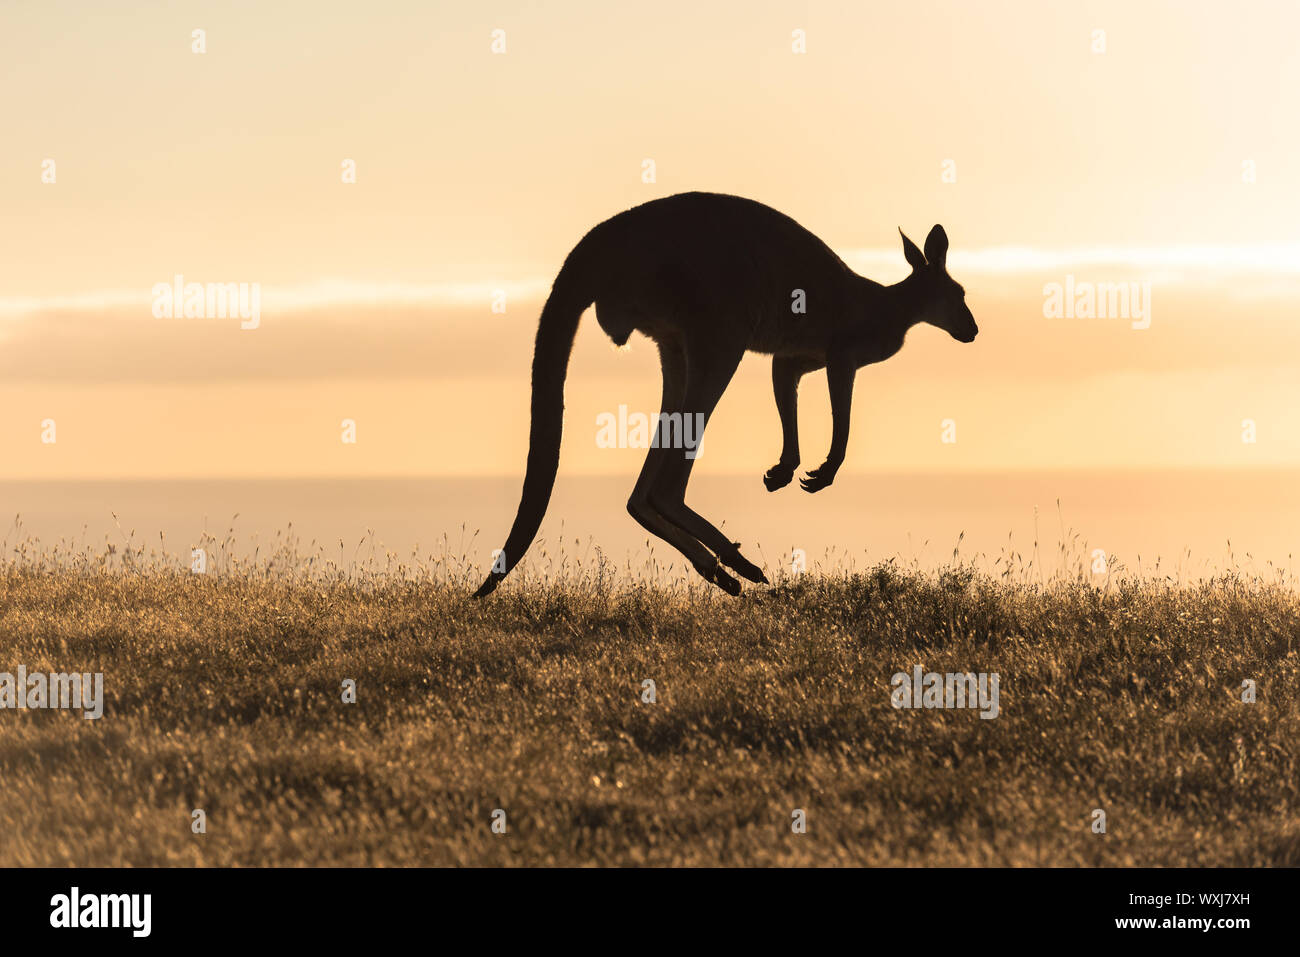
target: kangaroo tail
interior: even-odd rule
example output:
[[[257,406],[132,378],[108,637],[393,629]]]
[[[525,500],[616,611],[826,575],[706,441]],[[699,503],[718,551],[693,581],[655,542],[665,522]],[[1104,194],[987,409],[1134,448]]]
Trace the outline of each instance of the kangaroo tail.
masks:
[[[581,314],[594,299],[573,288],[575,268],[572,254],[558,275],[541,313],[536,339],[532,369],[531,422],[526,471],[519,508],[503,549],[495,554],[493,569],[473,597],[489,595],[521,559],[537,533],[548,505],[559,463],[564,403],[563,393],[568,364]]]

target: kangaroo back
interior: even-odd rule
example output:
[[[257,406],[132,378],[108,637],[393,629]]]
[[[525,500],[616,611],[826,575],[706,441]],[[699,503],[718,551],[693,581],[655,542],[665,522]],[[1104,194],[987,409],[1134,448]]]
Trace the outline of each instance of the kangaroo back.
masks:
[[[538,531],[548,505],[558,467],[561,442],[565,383],[568,363],[582,312],[595,300],[586,290],[578,263],[583,259],[584,244],[580,243],[570,254],[556,279],[541,313],[535,342],[531,386],[531,423],[526,472],[518,511],[500,557],[474,597],[489,595],[521,559]]]

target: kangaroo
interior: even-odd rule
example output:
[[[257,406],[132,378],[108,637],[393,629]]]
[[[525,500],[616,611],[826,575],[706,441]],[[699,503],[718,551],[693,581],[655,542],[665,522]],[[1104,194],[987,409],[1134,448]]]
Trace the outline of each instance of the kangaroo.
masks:
[[[737,596],[741,585],[723,566],[751,582],[767,584],[767,577],[720,530],[685,504],[685,494],[695,457],[669,439],[665,424],[695,414],[706,423],[746,352],[771,355],[773,387],[783,435],[781,458],[762,478],[770,492],[789,484],[800,461],[796,412],[798,382],[804,374],[826,368],[834,431],[827,459],[800,479],[803,490],[814,493],[831,485],[846,453],[855,370],[895,355],[912,325],[926,321],[968,344],[979,332],[960,285],[946,272],[947,235],[940,225],[930,230],[923,252],[901,230],[904,256],[913,271],[902,281],[888,287],[855,274],[827,245],[793,219],[763,204],[732,195],[690,192],[654,200],[618,214],[591,229],[567,256],[540,314],[533,361],[529,449],[520,505],[505,545],[475,597],[489,595],[522,557],[539,529],[558,470],[565,377],[580,316],[593,302],[599,327],[620,347],[637,330],[657,343],[663,379],[660,425],[627,504],[628,513],[646,530],[675,547],[704,579]]]

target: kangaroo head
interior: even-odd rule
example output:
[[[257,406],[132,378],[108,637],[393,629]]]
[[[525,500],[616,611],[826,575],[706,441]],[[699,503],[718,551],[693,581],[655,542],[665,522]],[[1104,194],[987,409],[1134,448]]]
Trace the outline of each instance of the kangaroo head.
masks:
[[[927,322],[948,332],[953,338],[965,343],[973,341],[979,330],[964,298],[964,290],[946,271],[946,255],[949,243],[942,225],[934,225],[925,242],[924,253],[900,230],[906,260],[913,269],[908,281],[917,291],[917,320]]]

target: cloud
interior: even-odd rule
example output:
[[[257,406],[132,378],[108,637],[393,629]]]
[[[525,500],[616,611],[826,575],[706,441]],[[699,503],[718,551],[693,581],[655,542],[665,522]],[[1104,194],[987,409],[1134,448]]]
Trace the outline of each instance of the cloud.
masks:
[[[1183,282],[1220,282],[1226,277],[1248,274],[1277,277],[1300,277],[1300,243],[1271,243],[1247,245],[1220,245],[1198,244],[1163,246],[1095,246],[1053,249],[1040,249],[1022,246],[998,246],[972,250],[952,249],[947,260],[949,272],[965,275],[1025,275],[1072,270],[1106,268],[1161,276]],[[867,274],[880,269],[891,269],[900,277],[907,272],[900,250],[858,249],[845,251],[843,258],[854,269]]]
[[[0,299],[0,382],[179,383],[263,380],[505,377],[526,379],[538,311],[550,278],[428,283],[372,282],[337,279],[262,288],[260,326],[245,331],[237,318],[154,318],[148,289]],[[950,269],[964,284],[984,331],[978,349],[979,375],[1049,375],[1068,379],[1088,369],[1216,368],[1227,361],[1221,348],[1226,334],[1232,336],[1234,363],[1260,368],[1293,363],[1296,335],[1293,306],[1300,296],[1300,243],[1251,246],[1098,247],[1057,250],[995,247],[951,254]],[[1155,326],[1145,335],[1130,335],[1127,322],[1047,320],[1043,314],[1043,282],[1061,281],[1068,273],[1089,281],[1149,280],[1154,284]],[[844,254],[851,267],[887,282],[907,272],[899,250],[863,249]],[[592,323],[585,323],[577,345],[579,358],[607,345]],[[941,351],[934,361],[962,363],[944,375],[966,372],[968,356],[950,357]],[[491,311],[496,290],[506,292],[504,314]],[[1253,298],[1249,309],[1234,308],[1233,300]],[[185,276],[188,282],[230,277]]]
[[[1214,283],[1227,277],[1248,274],[1280,278],[1300,276],[1300,242],[1244,245],[1100,246],[1042,249],[1021,246],[995,246],[967,251],[954,247],[948,258],[949,271],[966,275],[1023,275],[1093,268],[1111,268],[1162,276],[1177,281]],[[553,277],[538,276],[506,281],[476,280],[422,283],[329,279],[287,285],[261,284],[263,309],[290,316],[343,306],[424,306],[469,307],[490,302],[496,290],[504,290],[510,302],[539,302],[549,288]],[[0,320],[29,317],[49,313],[127,311],[137,306],[139,318],[149,318],[150,289],[92,291],[50,296],[0,296]],[[897,280],[908,272],[899,248],[844,249],[842,259],[857,271],[875,276],[883,270]],[[252,281],[246,278],[187,276],[186,281],[209,282]]]

